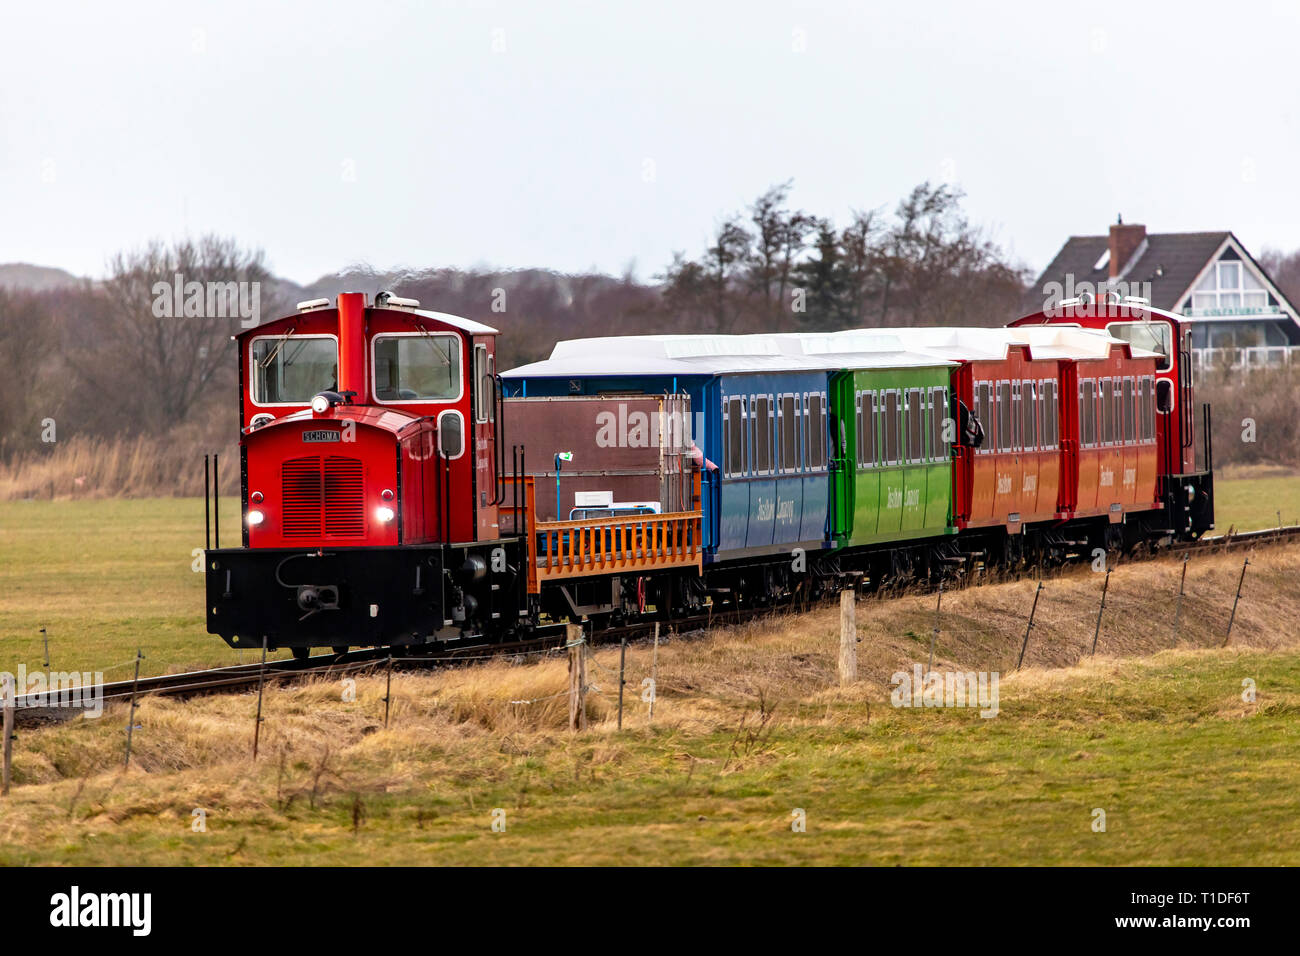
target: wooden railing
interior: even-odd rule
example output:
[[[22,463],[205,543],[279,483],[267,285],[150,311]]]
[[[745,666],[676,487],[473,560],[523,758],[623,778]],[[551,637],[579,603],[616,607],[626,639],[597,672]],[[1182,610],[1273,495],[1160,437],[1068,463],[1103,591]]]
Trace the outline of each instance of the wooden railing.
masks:
[[[694,494],[695,511],[550,522],[521,521],[528,529],[528,593],[539,593],[542,582],[610,574],[643,574],[675,568],[694,567],[698,572],[702,565],[702,515],[700,509],[700,478],[696,472]],[[523,481],[524,512],[527,517],[535,514],[535,483],[530,476]]]

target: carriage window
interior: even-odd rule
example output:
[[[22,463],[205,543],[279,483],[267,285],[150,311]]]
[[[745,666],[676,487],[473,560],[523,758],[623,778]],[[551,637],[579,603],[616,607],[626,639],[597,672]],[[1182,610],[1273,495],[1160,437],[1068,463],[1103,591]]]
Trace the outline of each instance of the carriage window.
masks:
[[[880,440],[879,421],[880,401],[879,392],[872,391],[867,394],[867,429],[869,440],[869,451],[868,464],[875,465],[880,461],[881,454],[880,449]]]
[[[1038,404],[1038,397],[1033,380],[1022,382],[1021,401],[1022,420],[1021,429],[1023,446],[1027,451],[1038,447],[1038,437],[1036,433],[1036,424]]]
[[[754,413],[752,418],[755,438],[753,448],[755,473],[766,474],[773,472],[771,429],[772,421],[771,399],[766,396],[759,396],[752,400]]]
[[[1090,447],[1095,446],[1097,442],[1097,432],[1095,390],[1095,380],[1086,380],[1081,384],[1080,405],[1080,417],[1083,445]]]
[[[1002,451],[1009,451],[1012,447],[1012,415],[1011,384],[1005,382],[998,385],[997,411],[998,431],[998,448]]]
[[[460,339],[454,335],[437,333],[396,335],[377,335],[374,340],[374,386],[376,399],[381,402],[426,401],[445,401],[457,399],[461,395],[462,385]]]
[[[1113,418],[1114,408],[1111,388],[1112,384],[1110,379],[1102,379],[1100,383],[1101,427],[1101,434],[1100,439],[1102,444],[1109,444],[1113,441],[1114,433],[1114,425]]]
[[[992,402],[992,383],[980,383],[977,388],[976,399],[976,415],[985,431],[985,438],[978,452],[982,454],[987,454],[993,450],[996,432],[996,425]]]
[[[921,438],[923,415],[920,397],[920,390],[910,389],[907,394],[905,409],[905,413],[907,444],[907,461],[912,462],[921,461]]]
[[[807,464],[809,468],[817,469],[825,466],[824,449],[826,427],[823,400],[821,394],[811,393],[807,396],[808,410]]]
[[[289,336],[261,336],[251,342],[251,377],[252,399],[255,404],[309,404],[312,398],[321,391],[337,389],[338,348],[335,339],[327,336]]]
[[[796,418],[794,397],[788,395],[782,397],[780,401],[780,421],[779,428],[781,440],[782,471],[787,472],[795,472],[798,466],[796,448]]]
[[[726,420],[726,446],[727,452],[726,471],[728,476],[741,475],[744,471],[744,423],[741,400],[737,397],[728,401]]]
[[[1044,448],[1055,448],[1057,444],[1058,407],[1056,395],[1057,385],[1055,381],[1043,381],[1042,420],[1040,426],[1041,443]]]
[[[1134,403],[1134,381],[1131,377],[1123,380],[1122,390],[1124,438],[1126,442],[1131,443],[1137,439],[1135,432]]]
[[[948,411],[947,390],[943,388],[936,388],[931,390],[931,438],[930,449],[934,461],[946,461],[950,454],[944,433],[945,429],[945,423],[948,419]]]
[[[899,428],[899,394],[894,391],[885,392],[884,405],[884,459],[887,464],[898,464]]]

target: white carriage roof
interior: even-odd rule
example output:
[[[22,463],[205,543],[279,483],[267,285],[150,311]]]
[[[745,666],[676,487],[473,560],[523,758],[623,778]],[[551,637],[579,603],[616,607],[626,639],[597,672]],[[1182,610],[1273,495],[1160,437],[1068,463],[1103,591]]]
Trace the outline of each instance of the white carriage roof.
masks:
[[[918,354],[884,343],[849,354],[843,351],[806,351],[787,335],[682,335],[605,336],[557,342],[550,358],[502,373],[507,378],[603,375],[707,375],[731,373],[789,371],[822,371],[847,367],[868,368],[931,367],[950,364],[934,356]]]
[[[860,329],[821,333],[785,333],[742,335],[649,335],[582,338],[557,342],[549,359],[505,371],[503,377],[582,377],[592,375],[703,375],[744,372],[925,367],[947,366],[962,361],[1004,359],[1013,345],[1028,346],[1032,357],[1043,359],[1082,359],[1106,357],[1113,345],[1125,343],[1103,331],[1059,325],[1008,328],[935,327],[931,328]],[[1134,357],[1152,357],[1157,354],[1133,347]]]

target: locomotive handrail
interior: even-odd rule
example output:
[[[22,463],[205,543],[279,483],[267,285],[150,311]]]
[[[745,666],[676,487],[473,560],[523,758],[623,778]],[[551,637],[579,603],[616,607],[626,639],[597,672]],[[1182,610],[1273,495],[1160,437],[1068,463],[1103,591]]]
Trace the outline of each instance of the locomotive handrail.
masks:
[[[635,574],[688,567],[701,571],[703,554],[700,473],[694,475],[693,501],[697,510],[644,515],[536,522],[529,520],[536,512],[536,483],[532,476],[523,477],[525,535],[528,554],[527,584],[529,594],[539,594],[542,582],[617,573]]]

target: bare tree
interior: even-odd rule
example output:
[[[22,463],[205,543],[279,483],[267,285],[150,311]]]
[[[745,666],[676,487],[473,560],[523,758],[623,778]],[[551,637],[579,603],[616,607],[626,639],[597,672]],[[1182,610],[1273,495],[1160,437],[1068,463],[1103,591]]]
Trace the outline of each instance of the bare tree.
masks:
[[[136,252],[118,254],[109,262],[109,274],[100,292],[101,302],[90,346],[76,351],[71,359],[82,380],[99,394],[104,403],[128,413],[122,431],[134,431],[138,427],[165,430],[185,420],[211,385],[234,372],[231,336],[263,313],[272,318],[286,305],[270,292],[271,277],[261,252],[242,249],[234,240],[208,236],[195,241],[185,240],[169,246],[157,241]]]

